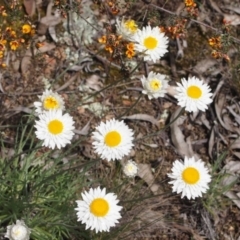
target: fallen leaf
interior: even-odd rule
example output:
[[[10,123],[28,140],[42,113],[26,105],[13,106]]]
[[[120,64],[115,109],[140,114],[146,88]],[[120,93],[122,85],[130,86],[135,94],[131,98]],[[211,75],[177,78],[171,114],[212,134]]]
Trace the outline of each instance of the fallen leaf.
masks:
[[[21,63],[21,71],[23,74],[27,74],[28,71],[31,63],[31,59],[32,55],[31,49],[28,49],[26,52],[24,57],[22,58]]]
[[[90,126],[90,124],[93,118],[91,118],[87,123],[81,130],[76,130],[75,128],[74,133],[78,133],[77,134],[86,136],[89,132]]]
[[[43,53],[53,50],[53,49],[57,46],[53,43],[44,42],[43,46],[39,47],[41,48],[35,49],[34,53],[37,54],[38,52]]]
[[[234,132],[234,130],[230,124],[229,121],[224,122],[222,118],[222,114],[225,101],[226,97],[224,94],[219,94],[217,99],[214,104],[217,117],[220,123],[225,129],[230,131],[233,132]],[[227,120],[226,118],[225,120]]]
[[[240,7],[236,7],[235,5],[235,7],[231,6],[225,6],[222,8],[227,9],[233,11],[239,14],[240,14]]]
[[[178,153],[183,157],[188,156],[186,157],[190,157],[194,156],[194,153],[191,146],[191,142],[189,146],[185,140],[185,138],[179,126],[180,125],[184,122],[185,118],[184,116],[179,116],[180,112],[181,114],[182,109],[180,106],[172,115],[170,120],[171,124],[170,126],[171,132],[171,139],[174,145],[177,149]]]
[[[45,35],[49,27],[51,27],[55,26],[60,23],[61,23],[61,17],[59,16],[46,16],[41,19],[37,29],[37,33],[41,35]]]
[[[193,71],[201,75],[201,74],[205,73],[208,69],[212,68],[217,62],[215,59],[208,58],[200,61],[194,66]]]
[[[35,14],[36,10],[36,4],[35,0],[24,0],[23,3],[26,13],[30,16],[33,16]]]
[[[213,159],[213,150],[214,152],[213,148],[215,145],[215,126],[213,126],[213,129],[212,127],[209,140],[208,147],[208,153],[211,159]]]
[[[218,12],[218,13],[222,14],[222,12],[218,6],[218,4],[216,4],[213,0],[209,0],[209,2],[212,8]]]
[[[240,162],[230,161],[223,167],[222,174],[223,172],[225,176],[223,179],[220,184],[223,187],[229,188],[236,183],[239,178],[240,172]],[[223,193],[223,194],[233,201],[239,209],[240,207],[240,197],[232,191],[230,189]]]
[[[240,16],[236,15],[234,15],[224,14],[224,23],[225,21],[227,25],[228,24],[235,26],[240,24]]]
[[[173,97],[177,94],[176,87],[177,86],[168,86],[167,91],[168,94]]]
[[[129,116],[124,116],[120,118],[124,119],[137,120],[147,121],[152,123],[153,124],[158,126],[159,125],[159,121],[153,117],[147,114],[136,114]]]
[[[21,71],[24,75],[25,74],[28,72],[30,65],[32,57],[33,54],[34,56],[39,53],[44,53],[49,51],[55,48],[56,46],[55,44],[51,43],[44,42],[44,45],[41,47],[37,49],[38,48],[31,49],[29,48],[25,53],[24,57],[22,58],[21,65]]]
[[[159,186],[158,185],[154,183],[154,179],[155,180],[153,175],[152,172],[150,165],[151,164],[138,164],[138,173],[137,175],[141,178],[147,183],[150,188],[150,190],[154,193],[152,194],[157,194],[157,192],[159,188]]]
[[[91,75],[88,79],[87,77],[85,85],[89,87],[91,89],[96,91],[100,91],[102,89],[103,85],[99,76],[95,74]]]

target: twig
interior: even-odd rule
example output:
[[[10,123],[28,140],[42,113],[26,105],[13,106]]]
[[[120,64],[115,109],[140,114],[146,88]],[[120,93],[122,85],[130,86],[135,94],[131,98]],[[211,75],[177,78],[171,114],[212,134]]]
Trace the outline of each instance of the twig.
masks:
[[[57,89],[56,88],[56,92],[61,91],[66,88],[75,80],[76,80],[79,74],[79,72],[78,72],[70,78],[67,82]]]
[[[113,66],[114,67],[118,69],[123,69],[118,65],[117,65],[114,63],[105,58],[104,58],[99,55],[98,55],[90,50],[88,49],[84,49],[86,50],[100,61],[104,63],[106,63]]]

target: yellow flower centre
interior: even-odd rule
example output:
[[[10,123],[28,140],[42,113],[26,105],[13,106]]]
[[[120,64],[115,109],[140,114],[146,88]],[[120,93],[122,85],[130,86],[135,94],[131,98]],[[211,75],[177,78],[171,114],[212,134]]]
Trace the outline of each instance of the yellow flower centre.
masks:
[[[153,37],[149,36],[151,37],[148,37],[144,39],[144,45],[147,49],[151,50],[156,48],[158,43],[157,39]]]
[[[124,24],[126,29],[133,33],[135,33],[137,31],[138,27],[134,20],[127,20]]]
[[[199,171],[195,168],[191,167],[187,167],[182,173],[182,179],[183,179],[185,183],[190,184],[195,184],[199,181],[200,177]]]
[[[26,24],[22,26],[22,31],[25,35],[26,34],[31,32],[31,26],[27,24]]]
[[[59,104],[56,98],[51,96],[47,97],[46,97],[43,102],[43,106],[46,110],[55,109],[59,108]]]
[[[48,128],[49,132],[55,135],[60,134],[63,130],[64,127],[62,122],[56,119],[51,121],[48,123]]]
[[[130,173],[132,173],[134,170],[134,168],[133,164],[128,164],[126,167],[127,171]]]
[[[161,87],[161,82],[159,80],[155,79],[153,79],[152,81],[151,79],[150,85],[151,89],[155,91],[159,90]]]
[[[199,99],[202,95],[202,90],[197,86],[191,86],[190,87],[189,86],[187,90],[187,94],[190,98]]]
[[[16,237],[21,237],[27,234],[26,228],[22,226],[14,226],[12,229],[11,236],[14,240]]]
[[[112,132],[108,132],[105,137],[104,141],[107,146],[110,147],[115,147],[119,145],[121,141],[121,135],[116,131],[110,131]]]
[[[17,229],[14,233],[15,236],[19,236],[21,234],[21,230],[19,229]]]
[[[109,205],[107,201],[105,199],[101,198],[97,198],[93,200],[90,205],[90,212],[97,217],[102,217],[106,216],[107,212],[108,214],[109,209]]]

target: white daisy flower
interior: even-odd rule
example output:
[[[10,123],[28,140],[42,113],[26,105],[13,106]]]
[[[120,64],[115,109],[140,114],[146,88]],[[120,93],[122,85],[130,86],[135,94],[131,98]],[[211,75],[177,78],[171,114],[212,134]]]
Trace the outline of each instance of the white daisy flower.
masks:
[[[59,149],[66,146],[66,144],[70,143],[71,140],[74,134],[73,132],[74,128],[73,123],[74,125],[74,122],[72,118],[68,113],[64,114],[63,114],[61,110],[49,110],[51,111],[46,111],[39,115],[39,120],[35,122],[37,123],[35,124],[36,130],[36,134],[37,138],[44,141],[42,145],[53,149],[54,149],[56,145],[58,149]]]
[[[120,213],[119,213],[122,207],[117,205],[119,201],[114,193],[110,193],[106,194],[106,189],[104,188],[101,190],[99,186],[97,189],[90,189],[89,192],[85,191],[85,192],[81,194],[83,200],[76,201],[78,206],[75,210],[77,211],[78,222],[79,221],[86,224],[86,229],[94,230],[95,228],[96,233],[104,231],[109,231],[110,227],[115,226],[118,221],[121,217]]]
[[[4,237],[7,238],[9,238],[11,240],[28,240],[30,239],[30,235],[31,231],[25,224],[23,220],[18,220],[17,219],[16,224],[14,224],[7,226],[7,231]]]
[[[35,105],[36,109],[35,111],[40,114],[44,111],[54,110],[55,109],[59,109],[63,110],[65,109],[64,102],[63,98],[57,93],[52,91],[53,90],[45,90],[45,92],[43,92],[42,96],[38,96],[40,100],[41,101],[34,102],[34,107]]]
[[[117,159],[120,160],[123,156],[128,155],[133,146],[133,131],[130,129],[128,127],[123,121],[119,121],[114,119],[111,119],[105,123],[101,122],[99,126],[97,127],[95,132],[93,132],[93,147],[97,153],[101,156],[102,159],[106,159],[109,161]]]
[[[147,61],[153,61],[154,63],[159,59],[167,52],[169,51],[167,50],[168,44],[168,38],[160,31],[159,27],[157,27],[151,28],[151,26],[147,26],[140,30],[133,36],[135,44],[134,49],[139,52],[144,53],[144,60]]]
[[[168,174],[169,177],[173,179],[173,180],[168,183],[173,184],[172,188],[174,193],[175,191],[177,194],[182,192],[181,199],[185,196],[189,199],[194,199],[197,197],[202,197],[202,193],[205,193],[209,187],[208,184],[211,180],[211,175],[210,177],[209,171],[204,165],[204,163],[201,159],[197,160],[194,159],[194,157],[190,158],[185,157],[184,162],[177,160],[173,163],[172,172],[173,173]]]
[[[184,77],[181,81],[181,84],[177,83],[178,87],[176,87],[177,95],[176,93],[175,97],[178,101],[178,105],[182,106],[180,107],[185,107],[185,110],[191,112],[195,112],[199,110],[204,111],[207,109],[207,105],[211,103],[213,100],[211,99],[212,95],[211,90],[207,84],[206,84],[201,80],[195,77],[190,77],[187,81]]]
[[[137,175],[138,169],[137,163],[131,160],[127,160],[129,161],[123,166],[123,171],[126,176],[131,177],[135,177]]]
[[[122,36],[122,38],[129,41],[133,40],[133,37],[136,33],[139,30],[137,25],[135,21],[133,20],[125,20],[124,18],[120,21],[118,17],[116,20],[116,23],[117,33]]]
[[[141,79],[142,84],[144,89],[142,92],[143,94],[147,94],[149,99],[151,100],[153,98],[164,97],[164,96],[167,91],[168,83],[168,79],[167,81],[166,76],[158,73],[155,73],[151,71],[148,75],[148,77],[143,76]]]

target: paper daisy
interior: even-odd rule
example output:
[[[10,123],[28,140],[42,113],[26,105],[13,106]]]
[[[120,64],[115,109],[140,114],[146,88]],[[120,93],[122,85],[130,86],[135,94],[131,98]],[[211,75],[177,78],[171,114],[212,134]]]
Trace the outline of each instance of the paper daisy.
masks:
[[[71,140],[74,134],[73,132],[74,128],[73,123],[74,125],[74,122],[72,118],[68,113],[64,114],[63,114],[61,110],[49,110],[51,111],[46,111],[39,115],[39,120],[35,122],[37,123],[35,124],[36,130],[36,135],[38,139],[43,140],[43,146],[45,146],[54,149],[56,145],[58,149],[59,149],[66,146],[66,144],[70,143]]]
[[[65,109],[64,102],[63,98],[57,93],[53,92],[51,91],[53,90],[45,90],[47,91],[43,92],[42,96],[38,96],[40,100],[41,101],[34,102],[34,106],[36,107],[36,112],[40,114],[41,113],[44,111],[54,110],[55,109],[59,109],[63,110]]]
[[[159,59],[167,52],[169,51],[167,50],[168,44],[168,38],[160,31],[159,27],[150,28],[152,27],[150,26],[146,26],[148,27],[143,27],[143,29],[138,31],[134,36],[133,38],[134,38],[135,45],[134,49],[139,52],[144,53],[144,60],[147,61],[153,61],[154,63]]]
[[[201,159],[197,160],[194,159],[194,157],[190,158],[185,157],[184,162],[177,160],[173,163],[172,171],[173,172],[167,175],[173,180],[168,183],[173,184],[172,188],[174,193],[175,191],[178,195],[178,193],[182,193],[181,197],[182,199],[185,195],[188,199],[194,199],[197,197],[202,197],[202,193],[205,193],[209,187],[208,186],[209,182],[211,181],[211,177],[208,170],[204,165],[204,163]]]
[[[17,220],[16,223],[9,226],[7,226],[7,231],[4,237],[7,238],[9,238],[11,240],[28,240],[30,239],[30,235],[31,231],[25,224],[23,220]]]
[[[97,127],[95,132],[93,132],[93,147],[98,154],[99,154],[102,159],[106,159],[109,161],[117,159],[118,160],[122,159],[122,157],[128,154],[132,148],[133,146],[133,131],[130,129],[128,127],[123,121],[119,121],[114,119],[111,119],[105,123],[101,122],[99,126]]]
[[[147,78],[144,75],[141,79],[141,80],[143,87],[144,90],[142,92],[143,94],[147,94],[149,99],[151,100],[153,98],[164,97],[164,96],[167,91],[168,83],[168,79],[167,81],[166,76],[158,73],[150,72]]]
[[[125,20],[124,18],[120,21],[118,17],[116,20],[116,23],[117,33],[122,36],[123,39],[130,41],[132,40],[135,33],[139,30],[137,25],[135,21],[133,20]]]
[[[130,160],[128,160],[128,161],[123,167],[123,171],[126,176],[130,177],[134,177],[136,176],[138,171],[138,167],[136,163],[134,161]]]
[[[75,209],[77,212],[78,221],[80,221],[86,225],[86,229],[94,230],[95,228],[96,233],[104,231],[109,231],[110,227],[115,226],[118,221],[121,217],[120,213],[119,213],[122,207],[117,205],[119,201],[114,193],[110,193],[106,194],[106,189],[104,188],[101,190],[99,186],[97,189],[90,189],[89,192],[85,191],[85,192],[81,194],[83,200],[76,201],[78,206]]]
[[[211,91],[208,85],[206,84],[201,80],[195,77],[190,77],[187,81],[184,77],[181,81],[181,84],[177,83],[178,87],[176,87],[177,95],[176,93],[175,97],[178,101],[178,105],[182,106],[180,107],[185,107],[185,110],[191,112],[195,112],[199,110],[204,111],[207,109],[207,105],[211,103],[212,101],[211,96],[212,98],[212,93],[209,91]]]

